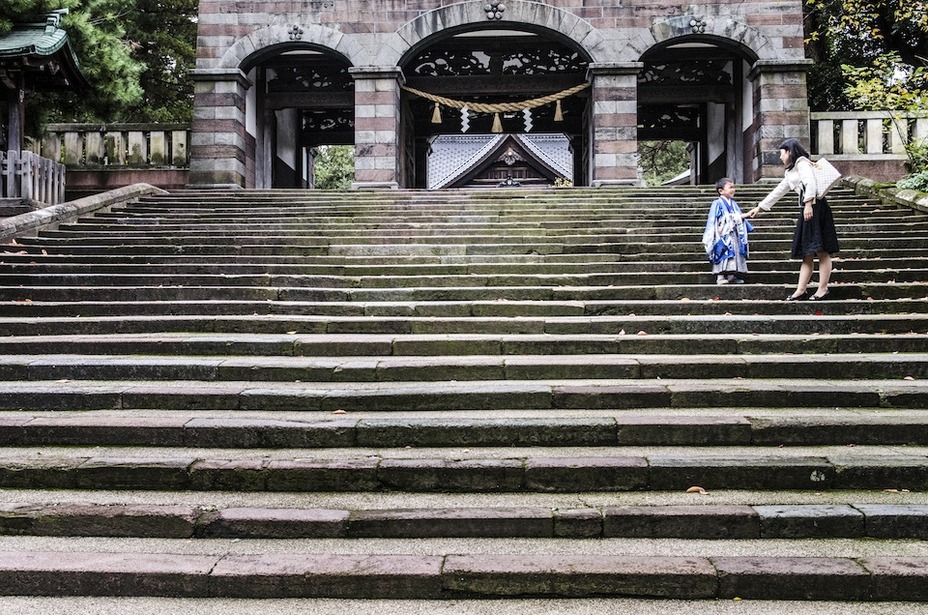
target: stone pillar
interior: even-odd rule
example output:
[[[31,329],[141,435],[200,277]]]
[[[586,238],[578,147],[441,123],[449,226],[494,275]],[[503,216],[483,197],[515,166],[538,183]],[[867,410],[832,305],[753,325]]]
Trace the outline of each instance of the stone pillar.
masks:
[[[810,150],[810,113],[807,94],[807,73],[812,60],[784,61],[768,60],[755,63],[748,76],[753,85],[754,122],[753,149],[753,166],[754,182],[766,179],[782,179],[783,167],[779,157],[778,145],[786,138],[796,138]]]
[[[247,160],[254,157],[254,153],[248,151],[248,140],[246,130],[246,93],[252,84],[239,69],[197,69],[190,72],[194,81],[194,113],[191,132],[189,188],[237,188],[252,187],[253,179],[248,180]]]
[[[637,77],[644,63],[632,62],[609,64],[590,64],[587,75],[591,85],[591,93],[589,177],[591,185],[596,187],[610,185],[639,185],[637,129]]]
[[[355,81],[355,180],[352,185],[353,189],[399,188],[403,176],[400,127],[401,87],[405,80],[401,70],[397,67],[368,67],[352,67],[349,72]]]

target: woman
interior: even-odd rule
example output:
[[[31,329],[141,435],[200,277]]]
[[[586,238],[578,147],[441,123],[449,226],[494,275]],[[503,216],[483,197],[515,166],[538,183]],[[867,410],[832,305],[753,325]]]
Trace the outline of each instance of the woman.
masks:
[[[753,230],[734,198],[735,190],[734,182],[726,177],[718,180],[715,185],[719,196],[710,207],[703,237],[703,243],[709,260],[712,264],[712,271],[717,274],[716,284],[740,284],[744,282],[740,275],[748,271],[747,261],[748,255],[748,232]]]
[[[813,274],[815,257],[819,259],[819,278],[817,290],[808,297],[808,301],[821,301],[829,295],[828,286],[832,270],[832,255],[840,250],[831,210],[825,198],[816,199],[816,181],[808,151],[795,139],[786,139],[780,146],[780,158],[786,168],[783,180],[754,208],[747,213],[752,219],[762,212],[769,211],[776,202],[791,190],[798,193],[801,210],[793,237],[791,257],[802,259],[796,291],[785,299],[795,301],[807,299],[807,289]]]

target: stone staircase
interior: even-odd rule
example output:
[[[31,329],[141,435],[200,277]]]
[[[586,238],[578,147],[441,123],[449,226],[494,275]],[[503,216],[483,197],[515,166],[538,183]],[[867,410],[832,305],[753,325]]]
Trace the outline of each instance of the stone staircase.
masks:
[[[581,598],[928,601],[928,250],[928,215],[837,190],[831,199],[842,243],[830,302],[783,302],[794,286],[799,264],[787,257],[796,212],[787,198],[755,224],[747,285],[716,287],[700,243],[711,187],[659,189],[444,192],[182,192],[147,198],[5,245],[0,266],[0,594],[23,596],[133,596],[368,599]],[[761,199],[761,188],[743,187],[736,196],[746,207]]]

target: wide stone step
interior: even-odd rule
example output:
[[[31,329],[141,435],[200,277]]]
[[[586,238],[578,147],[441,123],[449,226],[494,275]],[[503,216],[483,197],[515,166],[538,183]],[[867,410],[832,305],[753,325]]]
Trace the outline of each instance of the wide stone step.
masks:
[[[226,553],[210,555],[132,552],[72,551],[63,559],[60,551],[4,551],[0,557],[0,578],[5,595],[61,595],[283,598],[445,599],[523,597],[573,598],[610,596],[693,599],[866,600],[925,600],[927,558],[914,556],[818,557],[631,555],[444,554],[430,555],[312,554],[299,553],[255,554]]]
[[[491,287],[495,288],[536,287],[640,286],[644,284],[667,285],[697,284],[716,279],[704,268],[689,267],[689,271],[632,270],[624,273],[588,271],[574,274],[533,272],[492,274],[471,272],[455,274],[448,272],[437,275],[353,275],[347,272],[342,275],[291,275],[266,273],[256,274],[233,273],[205,274],[200,273],[168,274],[145,271],[126,273],[99,272],[75,274],[34,271],[0,274],[0,287],[39,287],[51,285],[61,287],[133,287],[144,286],[189,287],[213,286],[222,287],[281,287],[361,289]],[[923,283],[928,276],[928,261],[921,267],[913,267],[903,270],[890,270],[883,267],[863,270],[855,266],[838,268],[834,277],[839,278],[852,274],[857,283]],[[782,263],[777,271],[766,271],[744,276],[767,284],[778,283],[784,284],[795,279],[796,273],[782,270]]]
[[[212,301],[354,302],[409,302],[564,301],[711,301],[723,297],[728,299],[780,301],[795,288],[795,277],[784,273],[779,284],[750,284],[719,287],[713,284],[685,284],[617,286],[476,286],[368,288],[336,288],[289,286],[147,286],[111,287],[53,286],[0,286],[0,302],[71,301]],[[850,300],[902,300],[921,299],[927,295],[924,281],[895,281],[889,273],[884,280],[860,283],[835,283],[827,302]],[[813,311],[822,305],[803,304],[804,310]],[[792,276],[792,288],[786,280]],[[833,304],[838,310],[842,304]]]
[[[919,491],[928,490],[928,446],[909,446],[902,451],[886,446],[776,447],[658,447],[508,448],[482,448],[465,452],[454,448],[426,448],[392,451],[372,449],[314,449],[310,455],[306,450],[276,449],[219,449],[92,447],[42,447],[38,449],[7,447],[0,456],[0,489],[27,489],[280,492],[307,492],[534,493],[626,492],[631,491],[683,491],[697,485],[707,490],[877,490],[888,489]]]
[[[928,326],[928,315],[891,314],[831,313],[835,309],[801,318],[794,314],[768,315],[674,315],[522,316],[498,317],[461,315],[402,316],[340,315],[221,315],[119,316],[101,317],[88,314],[80,319],[55,317],[36,319],[0,317],[0,326],[8,336],[57,336],[161,333],[274,334],[327,334],[339,336],[344,334],[491,335],[543,334],[565,336],[604,335],[723,335],[746,334],[768,335],[787,334],[881,334],[885,335],[914,334]],[[340,344],[350,340],[335,337],[333,341]]]
[[[278,317],[316,315],[336,316],[425,317],[457,318],[601,316],[656,315],[681,316],[717,316],[721,314],[754,315],[760,313],[771,315],[793,315],[807,317],[828,313],[837,315],[872,314],[915,314],[928,312],[928,298],[899,298],[888,301],[866,300],[830,301],[814,304],[803,302],[786,302],[781,299],[792,290],[785,286],[773,300],[746,300],[738,297],[738,287],[725,286],[711,299],[598,300],[503,301],[497,300],[471,301],[335,301],[203,300],[148,301],[133,299],[119,302],[99,301],[69,301],[59,298],[47,301],[33,301],[20,298],[0,303],[0,317],[29,318],[103,316],[202,315],[204,311],[216,315],[270,315]]]
[[[906,332],[898,335],[878,334],[845,334],[817,335],[813,332],[798,334],[654,334],[618,331],[612,334],[318,334],[293,332],[284,334],[192,333],[166,333],[10,336],[0,338],[0,353],[20,354],[25,346],[40,354],[200,355],[209,356],[247,355],[256,356],[317,356],[321,357],[485,355],[602,354],[614,355],[631,354],[732,355],[849,353],[928,353],[928,336]]]
[[[773,505],[715,505],[711,504],[584,507],[563,509],[538,506],[380,509],[223,508],[153,504],[52,504],[12,502],[0,504],[0,535],[29,536],[198,539],[417,539],[444,538],[611,539],[615,538],[724,540],[739,539],[879,539],[904,540],[928,538],[928,505],[909,504]]]
[[[848,408],[921,408],[928,404],[928,391],[921,380],[874,380],[768,379],[752,381],[739,378],[711,380],[655,379],[601,380],[485,381],[463,382],[338,382],[328,383],[224,381],[6,381],[0,391],[0,410],[166,409],[171,410],[218,409],[252,411],[388,411],[495,410],[610,409],[630,411],[645,408],[714,408],[737,407],[799,408],[843,407]]]
[[[692,446],[709,447],[755,446],[762,447],[836,445],[928,445],[928,415],[922,409],[813,409],[802,414],[738,407],[684,411],[661,408],[641,410],[635,414],[604,410],[534,411],[530,413],[473,411],[433,413],[421,412],[401,418],[382,413],[356,412],[325,416],[306,416],[298,412],[150,411],[143,416],[121,410],[83,411],[8,412],[0,414],[0,439],[6,446],[116,446],[212,448],[366,448],[517,447]]]
[[[166,380],[227,381],[373,382],[580,379],[669,379],[684,374],[691,379],[833,378],[837,373],[848,379],[869,380],[928,379],[928,353],[885,353],[849,354],[731,354],[717,355],[641,354],[602,354],[515,356],[486,355],[420,356],[367,356],[333,357],[305,356],[283,357],[244,355],[211,357],[175,354],[164,356],[84,354],[9,354],[0,356],[0,380]]]

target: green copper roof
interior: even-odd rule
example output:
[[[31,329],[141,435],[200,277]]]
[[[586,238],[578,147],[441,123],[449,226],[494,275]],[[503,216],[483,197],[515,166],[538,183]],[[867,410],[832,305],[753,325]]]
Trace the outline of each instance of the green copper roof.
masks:
[[[0,74],[6,74],[4,83],[9,87],[24,87],[29,90],[51,90],[64,88],[83,89],[90,86],[81,72],[77,57],[71,45],[66,31],[59,27],[63,16],[68,12],[63,9],[46,15],[44,23],[37,20],[33,22],[15,24],[9,33],[0,37]],[[18,86],[14,85],[9,76],[19,74],[25,76],[25,81]]]
[[[0,57],[8,57],[28,55],[41,56],[51,56],[66,47],[68,52],[73,54],[70,48],[67,32],[58,27],[63,13],[59,11],[48,15],[44,23],[37,23],[15,24],[10,32],[0,37]]]

